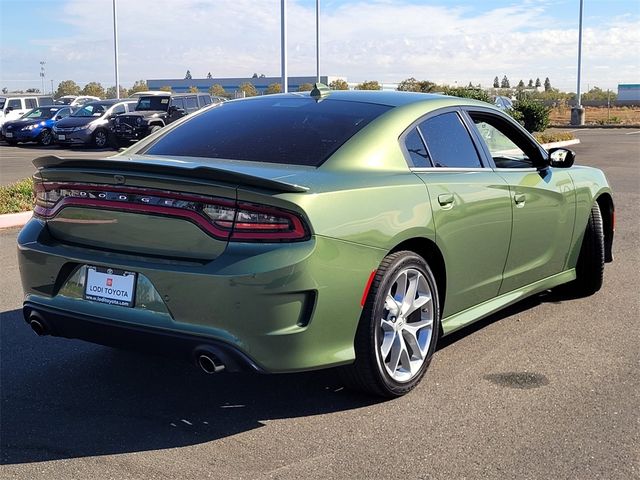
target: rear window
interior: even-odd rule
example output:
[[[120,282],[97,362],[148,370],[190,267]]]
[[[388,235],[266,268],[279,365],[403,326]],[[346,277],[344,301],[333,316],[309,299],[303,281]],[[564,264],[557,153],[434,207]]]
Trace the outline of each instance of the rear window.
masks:
[[[153,155],[186,156],[314,166],[318,166],[350,138],[369,123],[392,107],[384,105],[326,99],[320,102],[308,97],[296,98],[288,97],[264,98],[222,103],[218,106],[195,115],[160,138],[142,153]]]

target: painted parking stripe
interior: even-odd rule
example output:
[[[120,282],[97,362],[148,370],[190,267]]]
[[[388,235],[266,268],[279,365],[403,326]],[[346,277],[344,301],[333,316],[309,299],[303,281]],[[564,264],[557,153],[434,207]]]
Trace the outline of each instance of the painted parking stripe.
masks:
[[[626,135],[629,135],[640,134],[640,131],[637,131],[633,132],[627,132]]]

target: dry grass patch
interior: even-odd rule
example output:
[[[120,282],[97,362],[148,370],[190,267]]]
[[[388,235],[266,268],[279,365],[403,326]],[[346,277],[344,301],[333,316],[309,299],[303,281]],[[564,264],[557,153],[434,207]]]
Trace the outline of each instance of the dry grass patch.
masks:
[[[32,210],[34,202],[32,190],[33,183],[32,179],[25,179],[12,184],[4,186],[0,186],[0,214],[13,213],[17,213]]]

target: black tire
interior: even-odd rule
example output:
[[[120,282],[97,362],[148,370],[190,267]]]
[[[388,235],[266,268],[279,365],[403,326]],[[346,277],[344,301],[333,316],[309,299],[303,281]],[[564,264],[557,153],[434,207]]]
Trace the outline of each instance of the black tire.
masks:
[[[41,133],[38,141],[40,145],[44,146],[48,146],[52,145],[54,139],[53,136],[52,132],[48,129],[44,129]]]
[[[102,129],[98,129],[93,135],[92,141],[94,148],[104,148],[108,146],[109,142],[108,132]]]
[[[149,131],[149,135],[150,135],[156,132],[162,128],[162,127],[158,125],[153,125],[155,126],[150,127]]]
[[[354,343],[356,358],[355,363],[338,369],[345,386],[371,394],[388,398],[399,397],[411,391],[421,380],[429,365],[437,343],[440,325],[440,309],[435,278],[429,267],[423,258],[411,251],[399,251],[391,254],[384,258],[373,279],[359,323]],[[426,281],[431,294],[430,314],[433,320],[429,339],[425,345],[427,355],[421,355],[424,361],[417,371],[404,381],[399,381],[391,376],[385,365],[386,360],[381,352],[384,335],[380,321],[391,313],[386,307],[387,294],[393,289],[395,280],[405,271],[419,272]],[[422,308],[403,320],[405,324],[410,324],[409,317],[415,314],[422,315]],[[405,347],[412,351],[411,345],[403,340]]]
[[[582,296],[586,296],[594,294],[602,287],[604,275],[605,253],[605,242],[603,224],[600,208],[596,202],[592,207],[588,220],[576,267],[576,280],[567,285],[572,293]]]

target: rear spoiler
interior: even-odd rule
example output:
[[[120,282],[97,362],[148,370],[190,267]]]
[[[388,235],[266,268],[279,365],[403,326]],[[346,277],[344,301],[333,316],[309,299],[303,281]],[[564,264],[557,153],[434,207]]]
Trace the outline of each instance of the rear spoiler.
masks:
[[[127,159],[67,159],[52,155],[39,157],[33,160],[33,164],[38,170],[45,169],[74,169],[111,170],[116,169],[120,171],[146,173],[153,173],[158,174],[210,180],[256,187],[277,192],[292,193],[303,193],[309,191],[308,187],[233,171],[209,166],[199,165],[195,167],[166,165],[149,162],[143,162]]]

